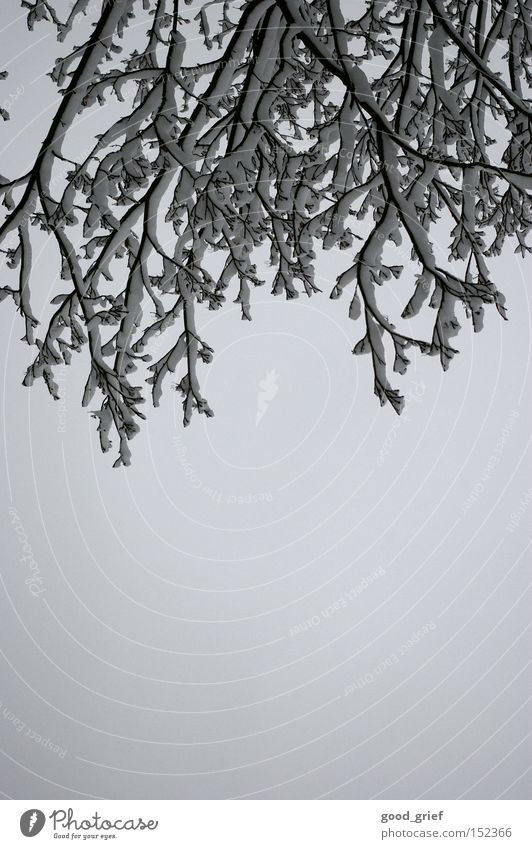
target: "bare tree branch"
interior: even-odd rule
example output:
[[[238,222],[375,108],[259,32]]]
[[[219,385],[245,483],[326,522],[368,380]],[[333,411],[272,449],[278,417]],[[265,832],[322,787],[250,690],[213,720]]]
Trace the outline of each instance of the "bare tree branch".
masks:
[[[0,179],[5,215],[0,227],[0,246],[15,277],[13,285],[0,288],[0,299],[12,299],[25,321],[25,341],[38,350],[23,382],[28,385],[41,376],[53,397],[59,395],[53,369],[85,348],[90,370],[81,403],[88,406],[100,394],[96,416],[102,449],[110,450],[114,431],[119,441],[118,465],[130,463],[129,441],[138,431],[145,390],[129,381],[138,368],[148,363],[152,400],[158,406],[166,377],[180,372],[175,386],[183,398],[183,424],[188,425],[194,412],[213,414],[201,390],[201,369],[214,355],[198,329],[202,306],[219,310],[231,288],[244,320],[250,320],[253,288],[262,285],[266,249],[274,271],[273,294],[291,299],[319,292],[313,267],[317,250],[343,250],[347,259],[330,296],[338,299],[349,289],[349,315],[362,329],[353,353],[370,355],[376,396],[400,413],[404,399],[390,382],[390,370],[403,375],[409,366],[408,348],[438,357],[444,370],[458,351],[450,344],[460,327],[457,311],[462,308],[476,331],[482,329],[484,308],[491,304],[506,318],[505,299],[490,275],[490,261],[510,240],[524,257],[529,251],[532,176],[531,91],[532,26],[529,4],[520,0],[372,0],[359,20],[348,20],[348,0],[251,0],[204,3],[191,21],[176,0],[103,0],[90,37],[57,62],[51,75],[60,88],[62,99],[35,160],[25,175]],[[54,312],[44,320],[33,313],[32,241],[36,227],[54,237],[62,291],[53,297]],[[30,30],[41,21],[55,27],[60,43],[73,36],[88,8],[87,0],[76,1],[63,22],[51,0],[22,0]],[[418,270],[414,288],[397,328],[383,310],[380,291],[404,275],[402,242]],[[80,116],[96,106],[109,122],[82,154],[69,152],[69,138]],[[435,310],[432,333],[426,340],[411,332],[411,321],[427,304]],[[200,36],[213,61],[190,62],[188,44]],[[130,22],[141,15],[150,25],[135,28],[135,48],[122,49]],[[434,246],[445,234],[450,258],[443,262]],[[121,117],[106,106],[117,98]],[[223,258],[214,273],[211,252]]]

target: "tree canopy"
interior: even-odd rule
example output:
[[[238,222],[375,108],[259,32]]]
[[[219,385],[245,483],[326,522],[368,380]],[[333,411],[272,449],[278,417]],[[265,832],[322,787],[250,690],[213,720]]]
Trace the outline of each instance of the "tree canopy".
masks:
[[[185,426],[196,412],[214,415],[200,387],[201,363],[210,363],[214,353],[198,327],[200,308],[219,309],[230,295],[249,321],[254,287],[262,285],[261,270],[267,258],[275,270],[272,293],[290,299],[319,292],[314,270],[318,250],[345,250],[345,265],[329,296],[347,296],[349,315],[358,327],[354,354],[369,354],[377,398],[400,412],[404,399],[390,382],[392,372],[406,373],[410,348],[438,358],[444,370],[457,352],[451,341],[458,331],[460,309],[480,331],[485,307],[491,305],[505,318],[505,300],[490,272],[490,261],[509,242],[525,257],[531,223],[530,190],[532,186],[531,102],[532,8],[527,0],[373,0],[365,5],[341,0],[212,0],[194,7],[181,0],[100,0],[94,26],[84,23],[90,0],[76,0],[63,20],[55,0],[22,0],[30,31],[38,24],[56,27],[58,41],[70,46],[50,74],[63,95],[38,153],[25,175],[0,178],[4,211],[0,242],[14,280],[0,289],[0,298],[12,298],[25,323],[25,341],[37,349],[23,383],[43,378],[52,396],[59,397],[53,368],[70,361],[73,352],[87,351],[89,372],[81,403],[94,409],[103,451],[119,436],[117,465],[130,463],[129,441],[137,432],[147,389],[134,383],[132,375],[147,362],[151,397],[157,406],[166,376],[176,372]],[[32,241],[38,228],[57,244],[57,291],[50,316],[40,323],[33,310]],[[380,288],[397,284],[405,271],[392,259],[399,244],[418,267],[411,294],[397,325],[383,311]],[[81,123],[99,128],[81,157],[69,140]],[[423,339],[412,332],[413,316],[432,307],[431,332]],[[445,259],[434,247],[443,230],[448,244]]]

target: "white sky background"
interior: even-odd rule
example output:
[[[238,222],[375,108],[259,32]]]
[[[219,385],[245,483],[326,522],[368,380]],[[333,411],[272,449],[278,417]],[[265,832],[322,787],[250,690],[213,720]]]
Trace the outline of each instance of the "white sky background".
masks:
[[[61,759],[3,720],[0,724],[4,792],[19,799],[73,796],[164,797],[429,797],[526,798],[530,794],[527,706],[528,614],[530,494],[530,341],[529,264],[509,251],[493,263],[495,281],[507,296],[509,323],[488,308],[483,332],[474,336],[466,319],[456,345],[461,350],[444,376],[436,359],[418,357],[402,381],[408,405],[402,418],[374,398],[370,363],[350,352],[362,334],[347,317],[348,295],[334,303],[327,296],[345,260],[335,250],[317,258],[322,295],[289,303],[271,296],[267,286],[256,291],[252,323],[242,322],[237,304],[201,316],[201,326],[215,351],[215,361],[203,370],[205,393],[216,414],[209,422],[198,416],[184,432],[179,400],[168,381],[163,401],[132,443],[133,467],[113,471],[111,455],[101,456],[94,421],[79,405],[88,365],[84,353],[59,374],[63,400],[55,404],[39,382],[29,391],[20,385],[32,352],[19,341],[24,328],[7,300],[0,307],[4,426],[2,619],[5,624],[2,701],[18,718],[67,750]],[[12,121],[1,128],[2,174],[13,175],[29,164],[53,113],[54,86],[44,74],[62,50],[44,24],[28,35],[14,0],[5,3],[1,35]],[[44,301],[61,291],[51,250],[35,250],[34,286]],[[45,592],[32,597],[16,527],[28,538]],[[362,593],[352,591],[381,569]]]

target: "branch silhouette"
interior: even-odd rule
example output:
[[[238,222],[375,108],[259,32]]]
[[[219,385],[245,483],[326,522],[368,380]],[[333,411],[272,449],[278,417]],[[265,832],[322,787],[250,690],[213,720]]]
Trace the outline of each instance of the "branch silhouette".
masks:
[[[94,408],[103,452],[119,437],[117,465],[131,463],[130,443],[144,417],[145,389],[132,383],[132,375],[146,362],[153,403],[158,406],[165,379],[177,373],[185,426],[196,412],[214,415],[201,390],[199,367],[213,359],[213,351],[198,329],[198,310],[221,308],[232,289],[244,320],[251,320],[252,289],[264,283],[258,272],[266,250],[274,272],[273,293],[291,299],[319,292],[314,273],[317,250],[345,250],[348,260],[331,293],[333,300],[349,291],[349,316],[363,328],[353,353],[370,355],[376,397],[400,413],[405,400],[390,382],[391,372],[406,373],[409,348],[439,359],[444,370],[457,352],[451,341],[459,330],[459,306],[479,332],[487,304],[506,318],[505,299],[490,276],[490,261],[510,240],[524,257],[530,250],[525,240],[532,224],[531,91],[532,22],[528,0],[371,0],[359,20],[345,20],[350,4],[339,0],[258,0],[205,2],[188,17],[180,0],[100,0],[92,34],[57,62],[50,75],[61,91],[61,101],[35,160],[25,175],[0,180],[4,208],[0,244],[15,283],[0,288],[0,299],[12,298],[25,323],[25,341],[37,350],[23,384],[43,378],[52,397],[59,397],[53,369],[71,361],[72,352],[88,351],[89,372],[81,402]],[[61,290],[51,301],[55,311],[41,325],[33,310],[32,246],[39,229],[55,244]],[[76,0],[62,22],[52,0],[22,0],[30,30],[39,22],[55,27],[59,43],[87,29],[88,0]],[[392,261],[398,252],[417,265],[416,283],[397,327],[383,311],[379,290],[404,277],[404,266]],[[187,45],[199,36],[213,61],[187,64]],[[107,122],[81,156],[70,135]],[[412,318],[432,307],[431,332],[423,339],[411,333]],[[443,232],[450,246],[444,262],[434,244]],[[139,16],[149,21],[148,32],[136,23]]]

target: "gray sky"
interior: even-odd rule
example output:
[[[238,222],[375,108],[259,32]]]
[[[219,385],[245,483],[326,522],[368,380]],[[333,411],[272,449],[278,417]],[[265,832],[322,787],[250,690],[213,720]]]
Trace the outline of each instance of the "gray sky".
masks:
[[[349,353],[358,336],[343,303],[326,297],[343,260],[333,250],[318,261],[323,296],[287,303],[259,289],[251,323],[241,321],[237,305],[201,315],[201,326],[217,354],[204,373],[204,389],[216,416],[207,422],[198,416],[184,432],[178,396],[170,388],[132,445],[134,466],[116,471],[100,452],[93,419],[79,406],[87,365],[83,355],[59,373],[62,401],[54,403],[39,383],[30,392],[20,384],[32,352],[19,342],[24,328],[6,301],[0,306],[3,409],[2,574],[0,613],[3,623],[0,733],[2,793],[13,798],[315,798],[526,798],[530,795],[528,681],[530,474],[530,308],[526,265],[509,251],[495,261],[497,283],[506,294],[510,323],[488,310],[485,330],[474,338],[466,320],[457,345],[461,352],[444,376],[433,358],[416,361],[402,383],[408,405],[401,419],[374,399],[369,363]],[[28,34],[17,1],[7,0],[0,32],[12,122],[1,127],[2,173],[13,175],[27,166],[50,121],[55,90],[45,73],[61,50],[46,25]],[[60,290],[51,249],[43,241],[33,264],[43,303]]]

